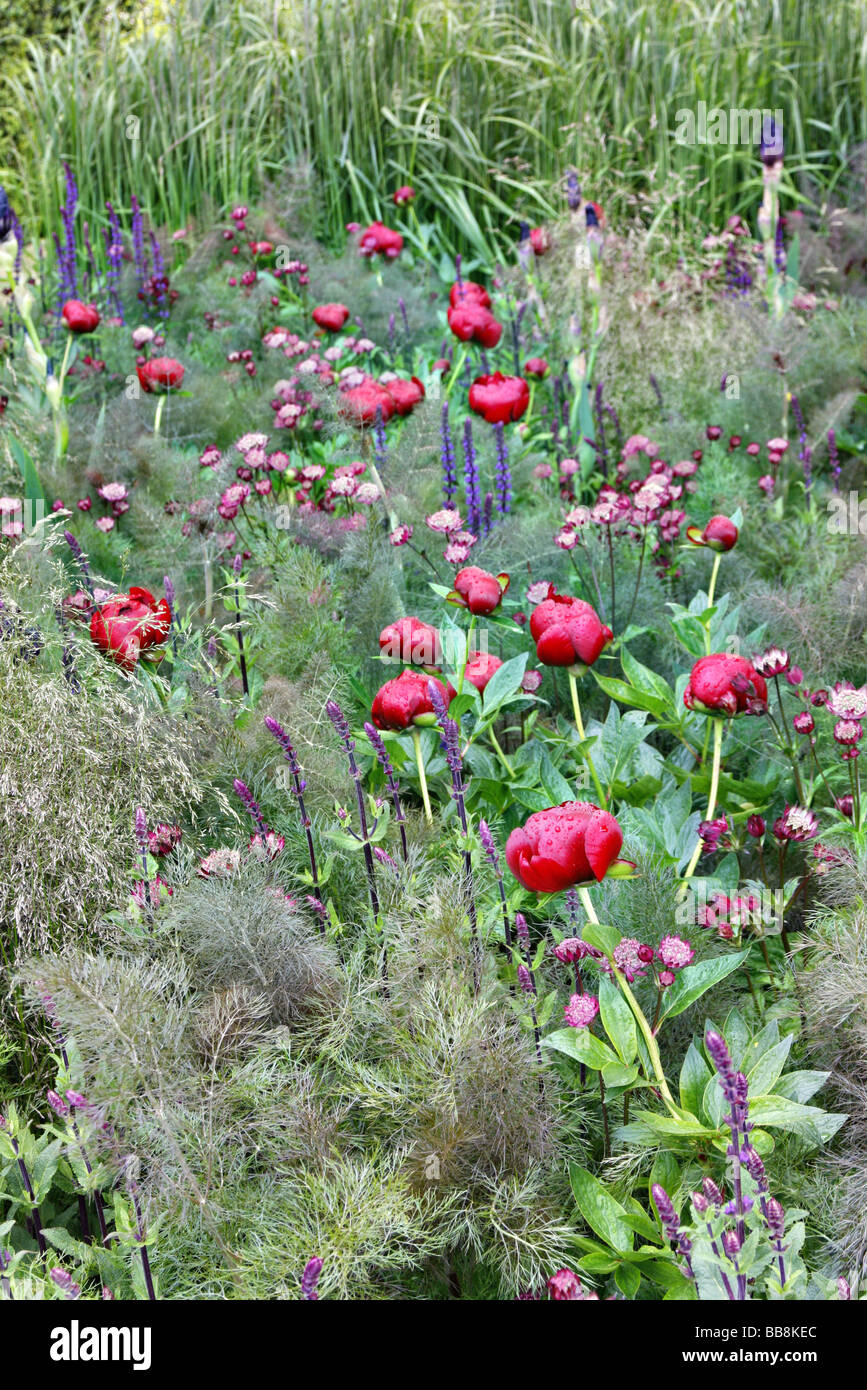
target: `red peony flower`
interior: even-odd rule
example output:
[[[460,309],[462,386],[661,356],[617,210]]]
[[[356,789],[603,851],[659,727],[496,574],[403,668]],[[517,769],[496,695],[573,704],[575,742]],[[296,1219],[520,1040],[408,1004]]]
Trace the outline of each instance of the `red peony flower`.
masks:
[[[92,641],[125,669],[133,670],[142,651],[164,641],[170,631],[171,617],[169,606],[164,598],[156,600],[150,592],[142,588],[132,587],[127,595],[122,594],[96,609],[92,615],[90,629]]]
[[[538,357],[530,358],[525,364],[524,369],[525,375],[532,376],[541,379],[546,375],[549,370],[549,365],[546,359]]]
[[[723,515],[716,515],[710,519],[702,532],[697,526],[689,526],[686,531],[687,538],[695,545],[707,546],[718,552],[726,552],[732,549],[738,540],[739,530],[730,519]]]
[[[312,312],[312,318],[319,327],[331,332],[336,332],[340,330],[349,318],[350,311],[344,304],[331,302],[315,307]]]
[[[185,369],[183,365],[174,359],[166,357],[159,357],[154,359],[137,361],[136,367],[138,378],[143,390],[147,393],[161,394],[179,388],[183,380]]]
[[[547,666],[592,666],[613,637],[611,629],[603,624],[593,607],[585,601],[556,593],[553,585],[549,585],[547,598],[537,605],[530,617],[530,631],[537,648],[537,659]]]
[[[439,689],[444,701],[448,700],[446,688],[440,680],[417,671],[408,670],[381,687],[374,698],[371,712],[374,725],[380,729],[405,730],[429,715],[432,721],[434,714],[428,687],[432,679]]]
[[[474,686],[479,693],[483,693],[488,683],[498,669],[503,665],[503,661],[495,655],[482,652],[474,652],[467,663],[464,673],[464,681]],[[456,690],[449,681],[447,689],[449,702],[456,696]]]
[[[530,230],[530,239],[533,250],[536,256],[542,256],[550,249],[551,245],[550,235],[545,227],[537,227]]]
[[[100,315],[95,307],[74,299],[65,302],[62,309],[62,316],[69,331],[76,335],[94,333],[100,322]]]
[[[694,664],[683,699],[685,707],[707,713],[733,716],[737,714],[759,712],[754,708],[757,704],[764,705],[767,699],[767,687],[764,679],[746,658],[726,653],[717,653],[702,658]]]
[[[375,221],[361,232],[359,239],[359,249],[361,254],[367,258],[380,253],[388,259],[393,259],[400,255],[403,247],[403,237],[399,232],[388,228],[381,222]]]
[[[388,658],[408,665],[435,666],[441,658],[439,633],[436,628],[413,616],[407,616],[385,627],[379,635],[380,651]]]
[[[530,891],[552,893],[595,880],[601,881],[617,858],[623,841],[622,832],[616,818],[589,802],[569,802],[531,814],[524,826],[514,829],[508,839],[505,852],[509,869],[522,885]]]
[[[262,240],[249,243],[250,249],[254,256],[266,256],[272,254],[274,250],[273,244],[267,240]]]
[[[485,308],[490,308],[491,302],[490,296],[484,287],[475,282],[469,281],[461,281],[452,285],[449,299],[450,307],[454,308],[463,304],[476,303]]]
[[[453,589],[447,599],[458,606],[465,607],[474,615],[490,615],[500,604],[503,596],[508,589],[510,580],[507,574],[494,575],[477,567],[471,566],[460,570],[455,577]]]
[[[395,399],[385,387],[371,378],[367,378],[362,384],[343,393],[340,399],[340,411],[351,418],[355,423],[369,425],[375,421],[377,409],[381,409],[383,422],[387,422],[395,412]]]
[[[502,326],[483,304],[475,300],[468,300],[448,309],[447,316],[450,329],[460,341],[476,341],[489,350],[497,345],[502,335]]]
[[[523,377],[507,376],[498,371],[476,378],[469,390],[469,403],[471,410],[480,415],[489,423],[516,421],[524,414],[529,403],[529,386]]]
[[[415,199],[415,191],[411,186],[403,185],[395,191],[392,197],[393,201],[396,206],[400,206],[410,202]]]
[[[413,409],[425,396],[425,389],[422,383],[417,377],[413,376],[410,380],[395,378],[385,383],[385,389],[392,398],[396,412],[400,416],[408,415]]]

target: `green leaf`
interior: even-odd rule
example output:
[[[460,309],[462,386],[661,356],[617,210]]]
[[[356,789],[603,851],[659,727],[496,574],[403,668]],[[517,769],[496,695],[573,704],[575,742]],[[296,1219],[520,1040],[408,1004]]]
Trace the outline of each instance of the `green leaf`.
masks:
[[[773,1088],[773,1093],[790,1099],[800,1104],[805,1104],[826,1082],[830,1076],[830,1072],[807,1070],[800,1070],[787,1073],[781,1077]]]
[[[485,688],[483,700],[483,708],[485,716],[489,716],[507,698],[517,690],[524,675],[529,655],[525,652],[503,663],[493,675]]]
[[[627,1299],[632,1300],[636,1297],[641,1283],[641,1271],[634,1265],[624,1262],[618,1266],[615,1272],[615,1282],[617,1286]]]
[[[681,1184],[680,1166],[676,1157],[670,1150],[661,1149],[655,1158],[648,1181],[648,1198],[653,1210],[652,1188],[656,1184],[660,1184],[672,1198]],[[659,1229],[651,1222],[653,1229],[653,1238],[659,1241],[660,1237]]]
[[[641,1122],[655,1132],[664,1135],[682,1137],[712,1137],[716,1131],[705,1126],[695,1119],[683,1119],[650,1111],[635,1111],[634,1119]]]
[[[622,933],[615,927],[601,923],[586,922],[582,932],[582,940],[610,955],[621,939]]]
[[[721,1031],[729,1048],[735,1066],[739,1069],[750,1039],[749,1029],[738,1009],[732,1009],[728,1015]],[[710,1027],[715,1031],[720,1031],[708,1020],[705,1029],[705,1034]]]
[[[713,1073],[707,1083],[702,1100],[702,1114],[709,1124],[717,1129],[721,1126],[727,1103],[717,1075]]]
[[[704,993],[736,970],[749,955],[749,948],[743,951],[728,955],[716,957],[685,968],[680,971],[674,984],[665,992],[662,1019],[674,1017],[681,1013],[700,998]]]
[[[754,1124],[769,1128],[778,1128],[795,1133],[814,1146],[826,1143],[848,1118],[844,1115],[830,1114],[817,1107],[802,1105],[778,1095],[751,1097],[749,1110],[750,1118]]]
[[[738,1064],[738,1069],[748,1075],[750,1071],[762,1056],[780,1040],[779,1024],[774,1018],[757,1033],[749,1038]],[[758,1094],[760,1088],[753,1088]]]
[[[611,1273],[619,1267],[621,1263],[616,1255],[594,1252],[583,1257],[578,1263],[580,1269],[589,1273],[603,1275]]]
[[[615,678],[601,676],[593,670],[593,675],[602,690],[612,698],[622,704],[646,710],[662,719],[669,711],[668,702]]]
[[[26,499],[33,502],[41,502],[45,504],[46,512],[48,507],[47,499],[31,456],[14,435],[8,435],[9,446],[23,479]]]
[[[674,711],[674,693],[663,677],[640,663],[625,647],[621,647],[621,660],[624,672],[631,685],[651,694],[670,707]]]
[[[711,1076],[711,1071],[695,1044],[691,1042],[683,1063],[680,1075],[680,1100],[683,1107],[699,1117],[702,1115],[702,1102],[706,1086]]]
[[[571,1186],[580,1211],[590,1228],[603,1240],[614,1249],[622,1253],[633,1250],[633,1233],[623,1208],[601,1183],[589,1172],[576,1164],[569,1164]]]
[[[467,684],[460,695],[456,695],[449,705],[449,717],[458,722],[465,713],[478,711],[481,703],[478,692],[473,685]]]
[[[543,787],[551,799],[550,804],[558,805],[565,801],[575,800],[575,789],[554,765],[547,751],[543,749],[539,767],[539,776]]]
[[[638,1077],[638,1068],[634,1066],[629,1066],[617,1063],[606,1066],[602,1070],[602,1075],[606,1088],[612,1089],[630,1086]]]
[[[601,1070],[606,1067],[619,1065],[618,1058],[614,1052],[585,1028],[574,1028],[568,1027],[556,1031],[543,1038],[541,1046],[551,1048],[584,1064],[595,1070]]]
[[[680,1271],[673,1258],[668,1261],[660,1260],[654,1261],[643,1266],[643,1272],[654,1282],[671,1291],[678,1290],[690,1283]]]
[[[626,1219],[636,1232],[653,1243],[658,1247],[661,1239],[659,1229],[638,1201],[632,1197],[624,1198],[624,1208],[626,1215]],[[675,1178],[675,1187],[679,1179]],[[668,1156],[673,1158],[673,1154]]]
[[[755,1063],[752,1069],[745,1072],[751,1093],[764,1094],[771,1092],[781,1075],[794,1039],[794,1034],[789,1034],[763,1054]],[[749,1060],[749,1050],[745,1060]]]
[[[606,976],[600,976],[598,991],[601,1018],[607,1034],[624,1064],[628,1067],[634,1060],[637,1053],[637,1029],[634,1016],[630,1007],[620,991],[611,979]]]
[[[544,810],[549,808],[551,804],[548,793],[537,787],[532,787],[513,785],[511,791],[514,798],[518,803],[533,812]]]

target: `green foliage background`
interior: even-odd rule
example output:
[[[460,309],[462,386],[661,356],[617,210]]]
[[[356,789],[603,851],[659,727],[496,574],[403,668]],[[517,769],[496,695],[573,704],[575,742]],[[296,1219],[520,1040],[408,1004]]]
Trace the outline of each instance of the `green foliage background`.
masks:
[[[387,194],[409,179],[420,192],[420,216],[435,212],[445,242],[488,253],[513,240],[517,215],[540,220],[562,205],[562,181],[570,165],[618,218],[638,214],[647,225],[715,225],[756,205],[758,184],[754,149],[745,145],[679,145],[673,140],[677,110],[707,106],[783,109],[788,173],[803,198],[819,203],[855,188],[860,146],[867,140],[867,9],[856,0],[821,6],[796,1],[672,5],[668,0],[600,0],[590,7],[572,0],[352,0],[275,4],[270,0],[182,0],[108,9],[98,0],[77,14],[75,3],[31,6],[17,0],[6,21],[10,31],[52,37],[18,52],[7,75],[0,173],[23,213],[48,228],[56,223],[63,158],[76,168],[87,215],[98,223],[107,197],[124,209],[134,191],[157,224],[179,226],[205,207],[253,197],[263,183],[302,179],[315,194],[316,234],[336,243],[347,220],[394,212]],[[138,117],[138,139],[128,138],[128,117]]]

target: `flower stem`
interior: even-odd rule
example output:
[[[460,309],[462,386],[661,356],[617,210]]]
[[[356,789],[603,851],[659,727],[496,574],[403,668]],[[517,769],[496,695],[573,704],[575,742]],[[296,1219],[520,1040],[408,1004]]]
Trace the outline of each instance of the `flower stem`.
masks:
[[[159,436],[162,417],[166,399],[166,395],[161,395],[157,404],[155,413],[153,434],[155,439]]]
[[[722,743],[723,723],[722,719],[714,718],[712,772],[706,820],[712,820],[716,805],[719,782]],[[702,841],[699,837],[691,859],[685,871],[680,897],[685,896],[688,881],[694,873],[702,851]]]
[[[471,639],[476,623],[476,616],[474,613],[470,618],[466,636],[466,644],[464,656],[459,672],[457,674],[457,679],[456,692],[458,696],[462,693],[466,668],[470,660],[471,652]]]
[[[707,603],[708,608],[713,607],[715,591],[721,559],[722,552],[716,552],[712,569],[711,577],[708,590]],[[705,642],[707,654],[711,654],[711,632],[710,627],[711,619],[708,619],[705,629]]]
[[[610,1157],[611,1150],[609,1126],[607,1109],[605,1097],[605,1090],[601,1070],[598,1073],[599,1087],[603,1126],[603,1136],[604,1142],[603,1155],[606,1159]]]
[[[663,1099],[674,1115],[679,1115],[662,1068],[658,1045],[646,1018],[623,975],[616,965],[612,963],[612,972],[632,1011],[643,1037],[659,1087]],[[577,892],[589,920],[599,926],[599,920],[585,885],[578,885]]]
[[[607,811],[607,800],[589,751],[583,748],[586,738],[581,714],[576,675],[570,667],[568,674],[575,723],[582,746],[582,755],[590,771],[596,791],[600,808]]]
[[[426,822],[431,825],[433,820],[422,754],[419,730],[413,727],[412,734],[421,793],[424,806]]]
[[[514,777],[514,771],[494,732],[493,727],[488,732],[493,747],[504,768],[509,777]]]

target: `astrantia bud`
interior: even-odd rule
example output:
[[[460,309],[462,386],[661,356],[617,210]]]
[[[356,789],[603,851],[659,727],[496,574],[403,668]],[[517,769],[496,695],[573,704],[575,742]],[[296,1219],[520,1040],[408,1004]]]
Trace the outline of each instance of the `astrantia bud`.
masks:
[[[765,678],[770,678],[783,674],[789,669],[790,661],[788,652],[784,649],[777,647],[769,647],[762,653],[752,658],[754,669]]]

